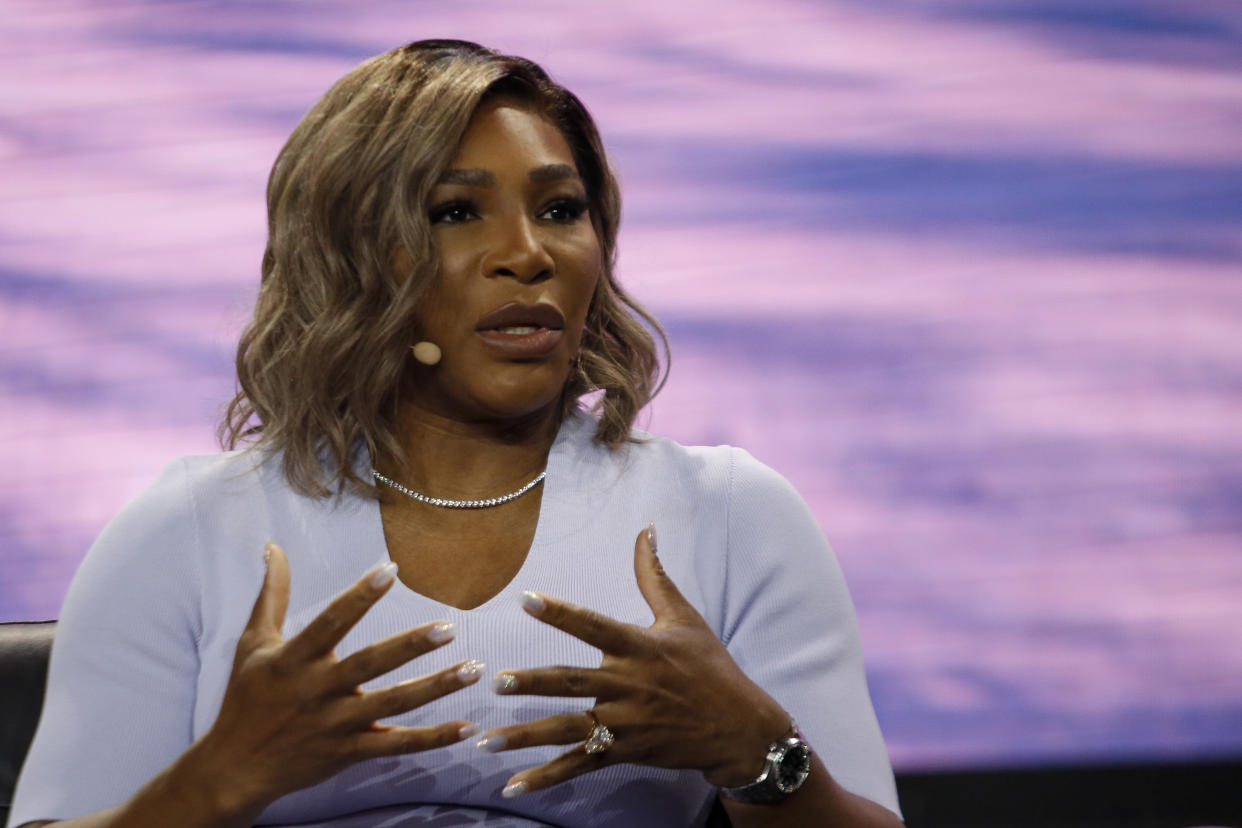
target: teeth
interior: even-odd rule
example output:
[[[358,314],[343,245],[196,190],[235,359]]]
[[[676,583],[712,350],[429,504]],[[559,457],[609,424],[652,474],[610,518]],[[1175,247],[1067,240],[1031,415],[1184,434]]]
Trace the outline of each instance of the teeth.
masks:
[[[539,327],[527,325],[522,325],[520,326],[508,326],[496,329],[501,333],[506,334],[521,335],[535,333]]]

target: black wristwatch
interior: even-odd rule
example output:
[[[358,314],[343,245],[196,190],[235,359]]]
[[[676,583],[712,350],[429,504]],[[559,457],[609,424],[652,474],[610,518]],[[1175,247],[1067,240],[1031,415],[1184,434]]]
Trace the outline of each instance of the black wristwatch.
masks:
[[[764,768],[758,777],[752,782],[741,786],[721,789],[722,794],[738,802],[770,804],[781,801],[798,789],[810,774],[812,751],[795,723],[791,723],[791,729],[786,735],[771,744],[766,755]]]

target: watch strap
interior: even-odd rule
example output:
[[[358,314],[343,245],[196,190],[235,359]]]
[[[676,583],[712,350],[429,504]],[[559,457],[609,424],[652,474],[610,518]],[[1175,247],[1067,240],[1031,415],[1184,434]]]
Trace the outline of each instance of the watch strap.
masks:
[[[791,722],[790,729],[780,738],[770,744],[766,753],[763,769],[754,781],[740,786],[722,788],[720,793],[740,803],[772,804],[783,800],[799,788],[809,774],[811,750],[795,722]],[[782,780],[782,764],[791,760],[800,762],[792,779]]]

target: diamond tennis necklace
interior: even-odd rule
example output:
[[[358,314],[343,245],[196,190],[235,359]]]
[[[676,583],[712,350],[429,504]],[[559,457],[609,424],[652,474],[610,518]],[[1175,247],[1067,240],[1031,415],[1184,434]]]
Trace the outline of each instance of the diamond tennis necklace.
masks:
[[[447,508],[462,509],[477,509],[497,506],[521,496],[542,482],[547,474],[546,469],[529,482],[517,490],[504,495],[491,498],[472,500],[458,500],[430,497],[414,491],[380,473],[372,468],[371,473],[375,480],[388,486],[417,501],[431,505]]]

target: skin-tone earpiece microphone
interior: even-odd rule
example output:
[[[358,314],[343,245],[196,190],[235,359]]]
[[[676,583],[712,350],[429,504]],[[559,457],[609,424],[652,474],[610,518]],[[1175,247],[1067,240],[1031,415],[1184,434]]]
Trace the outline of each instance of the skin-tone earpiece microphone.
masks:
[[[442,359],[442,351],[437,345],[429,341],[421,341],[412,346],[412,351],[415,359],[420,363],[427,366],[434,366]]]

